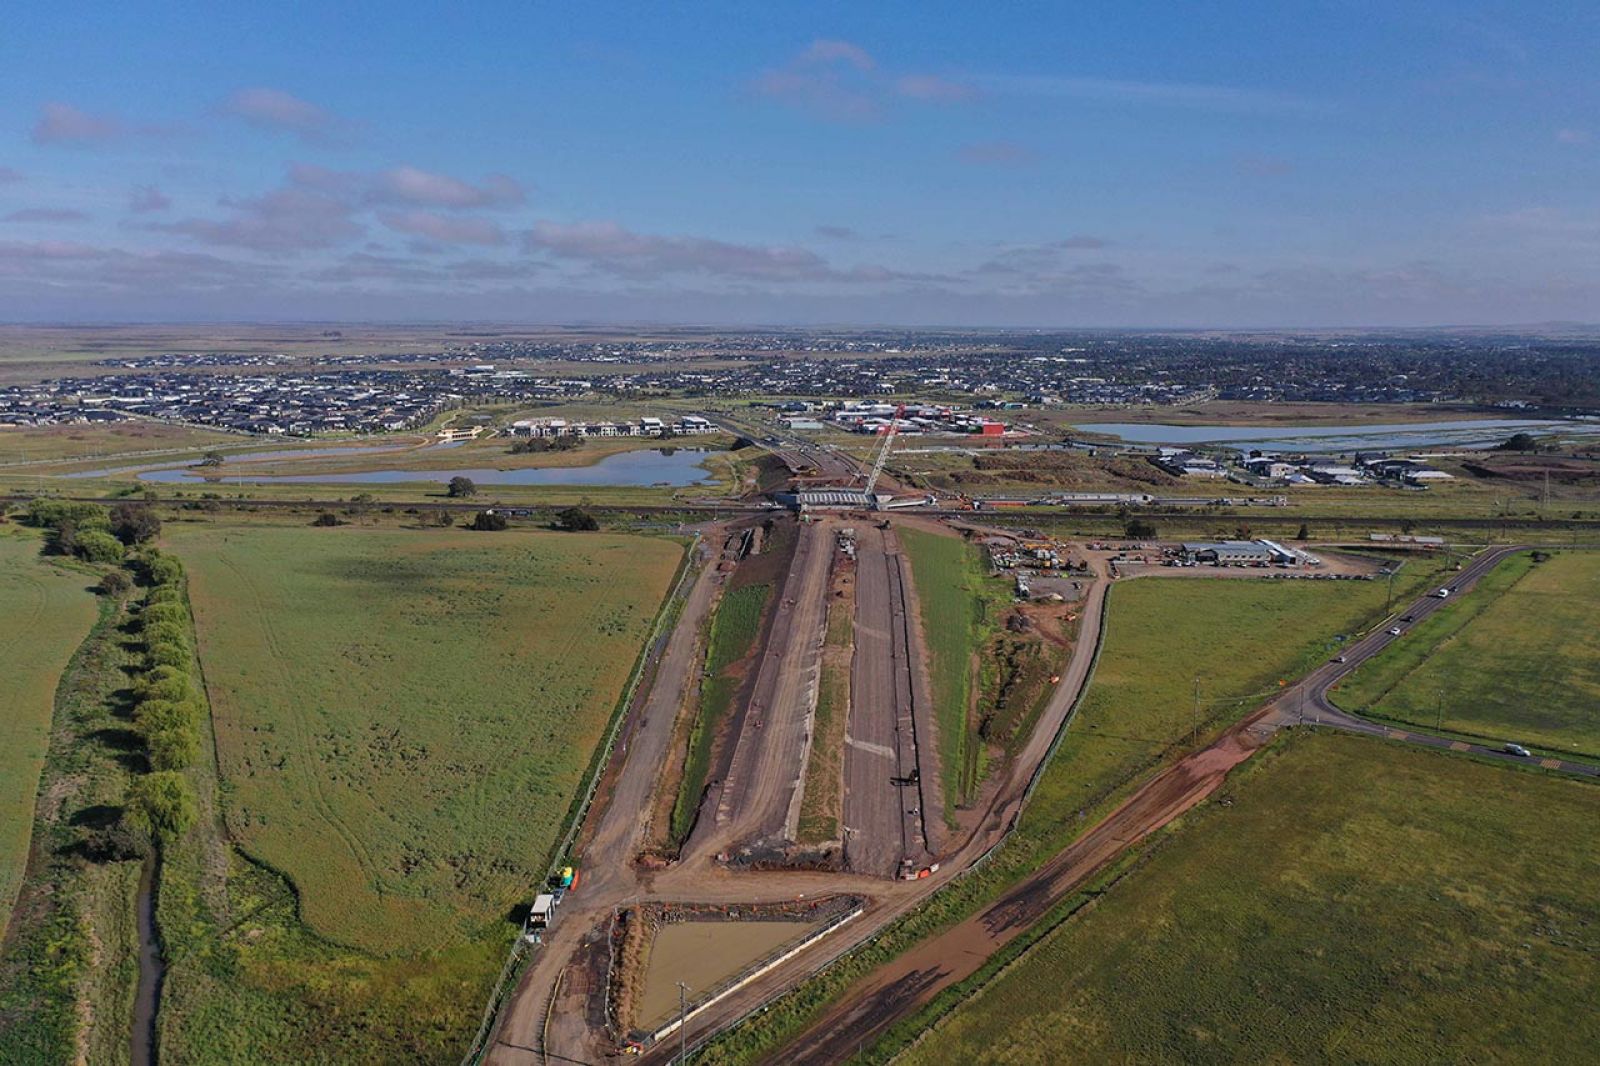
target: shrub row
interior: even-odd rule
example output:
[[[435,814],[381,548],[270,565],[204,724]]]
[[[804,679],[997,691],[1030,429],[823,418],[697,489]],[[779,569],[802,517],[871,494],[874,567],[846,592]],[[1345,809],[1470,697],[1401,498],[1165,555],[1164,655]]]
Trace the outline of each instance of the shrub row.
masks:
[[[145,658],[144,668],[134,685],[136,723],[146,744],[152,768],[157,771],[180,770],[192,765],[200,753],[201,692],[195,672],[191,622],[182,587],[183,571],[177,560],[152,550],[145,561],[151,587],[137,621]]]
[[[135,722],[146,746],[151,771],[130,782],[126,809],[133,825],[161,844],[182,835],[197,819],[197,806],[192,786],[182,771],[197,760],[201,751],[202,693],[195,666],[191,619],[183,586],[183,568],[177,560],[151,547],[142,559],[150,587],[136,621],[145,664],[133,684]]]

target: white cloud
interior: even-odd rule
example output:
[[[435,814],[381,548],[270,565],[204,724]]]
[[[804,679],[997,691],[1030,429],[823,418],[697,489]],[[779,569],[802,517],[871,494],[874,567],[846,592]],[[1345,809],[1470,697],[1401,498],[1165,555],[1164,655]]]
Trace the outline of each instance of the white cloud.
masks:
[[[292,133],[306,141],[316,143],[326,142],[346,125],[326,109],[280,89],[265,87],[254,87],[239,90],[230,96],[223,106],[224,111],[259,128]]]
[[[109,116],[91,114],[64,102],[48,102],[42,106],[40,116],[32,130],[32,140],[38,144],[78,144],[102,142],[118,137],[126,130],[121,121]]]
[[[445,244],[465,244],[496,246],[505,243],[505,236],[500,227],[493,222],[478,218],[449,217],[422,210],[415,210],[401,213],[383,213],[378,216],[382,224],[395,231]]]

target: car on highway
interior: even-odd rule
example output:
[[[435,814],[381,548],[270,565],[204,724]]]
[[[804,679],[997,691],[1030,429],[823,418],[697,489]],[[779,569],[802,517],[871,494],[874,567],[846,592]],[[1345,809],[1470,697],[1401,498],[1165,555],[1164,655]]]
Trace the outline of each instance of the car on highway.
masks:
[[[1388,629],[1388,634],[1392,636],[1398,636],[1403,632],[1399,626],[1393,626]]]
[[[1329,661],[1333,663],[1342,664],[1346,662],[1347,660],[1346,656],[1341,654],[1334,657]]]
[[[1513,743],[1508,743],[1503,746],[1502,751],[1508,754],[1519,757],[1531,757],[1531,752],[1525,747],[1519,744]]]
[[[1437,590],[1434,594],[1437,598],[1443,599],[1448,597],[1451,593],[1451,589],[1447,587],[1444,587]]]

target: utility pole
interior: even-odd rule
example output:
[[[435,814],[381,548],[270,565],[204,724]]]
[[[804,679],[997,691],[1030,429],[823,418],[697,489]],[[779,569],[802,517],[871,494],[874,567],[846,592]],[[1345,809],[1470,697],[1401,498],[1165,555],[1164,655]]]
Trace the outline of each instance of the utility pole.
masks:
[[[1436,688],[1436,731],[1442,731],[1442,688]]]
[[[1197,736],[1200,699],[1200,678],[1197,674],[1194,679],[1194,698],[1191,719],[1191,746],[1195,743]]]
[[[686,1025],[686,998],[688,987],[684,982],[678,980],[677,984],[680,1000],[680,1022],[679,1026],[680,1038],[680,1054],[678,1058],[678,1066],[683,1066],[687,1061],[686,1038],[687,1034]]]
[[[1392,611],[1393,583],[1396,571],[1396,567],[1391,567],[1387,579],[1386,607],[1385,612],[1386,617]]]

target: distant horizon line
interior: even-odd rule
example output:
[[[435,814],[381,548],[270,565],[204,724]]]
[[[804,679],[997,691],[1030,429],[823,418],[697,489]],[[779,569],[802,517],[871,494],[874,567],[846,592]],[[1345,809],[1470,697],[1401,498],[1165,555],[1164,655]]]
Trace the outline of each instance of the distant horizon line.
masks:
[[[799,323],[772,322],[752,323],[637,319],[548,321],[491,318],[383,319],[220,318],[125,320],[0,319],[0,330],[33,329],[203,328],[232,327],[273,328],[357,328],[434,329],[476,327],[534,330],[649,329],[738,331],[913,330],[971,333],[1119,333],[1142,332],[1187,333],[1284,333],[1496,331],[1513,333],[1556,330],[1600,332],[1600,321],[1555,320],[1539,322],[1438,323],[1423,325],[1360,324],[1356,325],[1181,325],[1129,324],[1110,326],[1072,325],[1031,326],[849,321]]]

